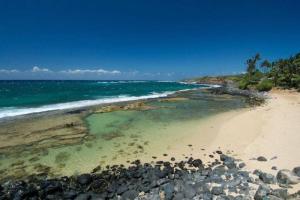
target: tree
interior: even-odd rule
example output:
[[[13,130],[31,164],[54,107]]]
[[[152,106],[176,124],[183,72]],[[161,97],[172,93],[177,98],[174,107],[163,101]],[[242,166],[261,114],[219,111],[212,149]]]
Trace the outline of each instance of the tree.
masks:
[[[249,76],[250,80],[251,78],[256,71],[256,64],[259,59],[260,61],[260,55],[258,52],[254,57],[249,59],[246,61],[247,67],[247,72]]]
[[[269,72],[269,70],[272,66],[272,65],[268,60],[264,60],[261,64],[262,65],[260,65],[264,72],[265,74],[268,70]]]

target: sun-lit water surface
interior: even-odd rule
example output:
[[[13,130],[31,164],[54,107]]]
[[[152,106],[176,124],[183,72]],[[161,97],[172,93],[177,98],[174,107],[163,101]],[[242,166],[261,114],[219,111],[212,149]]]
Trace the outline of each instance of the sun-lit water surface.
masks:
[[[31,154],[20,158],[10,157],[1,158],[0,170],[7,169],[12,172],[25,173],[30,174],[45,170],[45,166],[49,167],[51,172],[56,176],[66,175],[70,175],[78,173],[89,172],[94,168],[99,165],[103,167],[109,164],[125,164],[129,161],[142,158],[146,160],[150,160],[158,154],[162,154],[169,148],[167,144],[180,140],[181,137],[186,137],[188,133],[193,133],[197,131],[201,134],[198,129],[193,129],[202,119],[215,114],[247,106],[245,99],[240,97],[220,96],[216,96],[195,91],[183,95],[188,98],[174,101],[161,101],[155,100],[147,103],[147,105],[152,106],[154,109],[138,111],[133,110],[127,111],[119,111],[104,113],[98,113],[87,116],[84,120],[89,128],[90,137],[82,142],[81,144],[49,149],[43,153]],[[21,172],[10,165],[17,162],[23,162]],[[42,163],[42,167],[38,166]]]

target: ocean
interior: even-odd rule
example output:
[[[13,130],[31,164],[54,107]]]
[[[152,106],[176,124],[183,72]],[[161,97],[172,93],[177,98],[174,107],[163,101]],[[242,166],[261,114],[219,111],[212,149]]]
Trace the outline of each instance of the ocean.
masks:
[[[206,85],[186,84],[178,82],[140,81],[2,81],[0,85],[1,95],[0,101],[1,109],[0,113],[2,118],[0,133],[1,138],[0,147],[0,181],[7,177],[14,178],[27,177],[32,174],[47,173],[51,177],[57,177],[90,172],[99,165],[103,168],[107,165],[121,164],[125,165],[137,159],[146,162],[153,161],[153,157],[166,159],[168,154],[168,159],[176,153],[183,159],[193,151],[188,145],[199,146],[194,152],[202,153],[199,148],[205,148],[209,143],[208,138],[214,138],[220,127],[222,112],[230,117],[235,115],[234,110],[244,108],[248,106],[246,98],[238,96],[222,95],[217,95],[195,88],[213,87]],[[140,109],[117,109],[110,112],[102,112],[100,108],[94,109],[94,112],[72,113],[60,113],[30,118],[7,120],[5,118],[19,115],[53,110],[74,108],[79,107],[104,103],[161,97],[166,96],[180,90],[190,90],[175,95],[169,98],[158,99],[145,102]]]
[[[162,97],[169,95],[177,91],[193,89],[203,87],[209,87],[206,85],[188,84],[179,82],[163,81],[91,81],[29,81],[0,81],[0,118],[10,117],[42,112],[76,108],[100,104],[126,101]]]

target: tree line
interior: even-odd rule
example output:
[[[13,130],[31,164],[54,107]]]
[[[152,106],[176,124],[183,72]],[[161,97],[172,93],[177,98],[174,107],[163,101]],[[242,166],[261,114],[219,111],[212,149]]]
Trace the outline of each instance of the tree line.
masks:
[[[254,88],[260,91],[267,91],[273,88],[271,87],[291,88],[295,88],[300,90],[300,53],[297,54],[285,59],[279,59],[275,61],[271,62],[267,60],[262,60],[260,54],[257,54],[251,58],[249,58],[246,62],[247,67],[246,72],[242,77],[239,83],[239,89],[250,89]]]

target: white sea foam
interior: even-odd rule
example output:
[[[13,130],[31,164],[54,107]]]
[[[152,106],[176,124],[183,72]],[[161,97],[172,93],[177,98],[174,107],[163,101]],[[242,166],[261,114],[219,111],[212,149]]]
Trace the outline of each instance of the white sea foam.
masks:
[[[5,108],[0,109],[0,119],[3,118],[12,117],[30,114],[51,111],[70,109],[78,108],[102,104],[111,103],[130,101],[155,98],[164,97],[165,97],[176,92],[175,91],[173,92],[167,91],[169,92],[159,93],[153,93],[149,95],[141,96],[123,96],[125,95],[115,97],[99,99],[95,100],[86,100],[78,101],[63,103],[47,105],[42,106],[38,107],[24,108],[17,108],[13,107]]]

